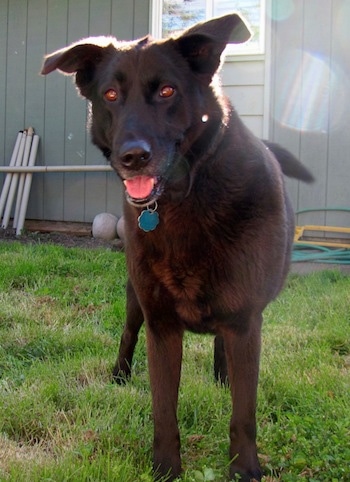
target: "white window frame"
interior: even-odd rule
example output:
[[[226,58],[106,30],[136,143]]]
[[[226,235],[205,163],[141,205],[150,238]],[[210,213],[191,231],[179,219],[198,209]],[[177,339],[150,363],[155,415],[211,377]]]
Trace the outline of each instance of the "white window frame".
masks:
[[[249,46],[249,43],[240,45],[233,44],[229,44],[225,50],[226,58],[229,62],[231,56],[264,56],[265,52],[265,38],[266,34],[265,30],[266,8],[266,0],[260,0],[261,5],[260,28],[259,48],[254,45]],[[151,0],[150,19],[151,33],[154,38],[158,39],[162,38],[162,14],[163,0]],[[206,0],[206,18],[209,19],[213,17],[213,0]]]

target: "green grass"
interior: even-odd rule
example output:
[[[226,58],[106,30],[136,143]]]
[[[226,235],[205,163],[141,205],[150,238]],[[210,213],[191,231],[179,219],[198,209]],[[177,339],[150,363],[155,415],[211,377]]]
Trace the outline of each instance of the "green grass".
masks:
[[[50,481],[90,481],[151,482],[152,419],[143,330],[136,351],[131,381],[124,387],[113,385],[109,377],[117,354],[124,317],[125,260],[123,254],[104,250],[85,250],[46,245],[25,246],[18,243],[0,243],[0,481],[23,482]],[[350,481],[350,386],[350,278],[334,270],[302,277],[291,275],[283,294],[265,311],[258,414],[258,450],[267,481],[330,481]],[[227,481],[228,465],[228,427],[231,407],[229,391],[214,384],[212,373],[212,338],[187,334],[185,339],[184,362],[179,404],[179,421],[182,439],[183,482]]]

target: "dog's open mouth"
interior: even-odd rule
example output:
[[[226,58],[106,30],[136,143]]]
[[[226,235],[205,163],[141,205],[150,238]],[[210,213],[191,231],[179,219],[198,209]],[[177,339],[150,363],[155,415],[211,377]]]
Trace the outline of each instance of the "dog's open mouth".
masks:
[[[150,204],[157,200],[161,193],[161,183],[159,177],[153,177],[144,175],[140,175],[124,180],[123,182],[125,186],[126,190],[127,199],[129,203],[137,206],[142,207]]]

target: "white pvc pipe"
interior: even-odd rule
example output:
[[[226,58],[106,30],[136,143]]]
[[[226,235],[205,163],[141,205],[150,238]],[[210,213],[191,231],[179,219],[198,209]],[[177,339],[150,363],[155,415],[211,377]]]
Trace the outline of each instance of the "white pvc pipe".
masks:
[[[20,166],[0,166],[0,172],[11,173],[20,173],[24,172],[29,173],[44,173],[67,172],[109,172],[114,170],[110,165],[62,165],[60,166],[28,166],[24,167]]]
[[[4,209],[6,202],[7,197],[11,182],[12,176],[12,171],[8,171],[8,173],[6,176],[0,198],[0,220],[1,220]],[[21,141],[23,133],[24,132],[20,131],[17,136],[13,152],[11,157],[9,166],[12,167],[14,166],[16,161]]]
[[[27,174],[22,172],[19,176],[19,180],[17,192],[17,197],[12,227],[15,228],[17,227],[18,218],[20,209],[23,191],[25,180]],[[27,166],[30,154],[32,143],[33,136],[34,132],[32,127],[28,127],[27,136],[26,140],[24,153],[21,166],[22,165],[23,167]]]
[[[0,219],[6,203],[5,213],[3,218],[2,227],[7,229],[11,213],[15,193],[18,181],[20,179],[14,218],[12,227],[16,228],[16,234],[19,235],[23,229],[30,191],[33,173],[86,172],[112,172],[113,168],[109,165],[72,165],[50,166],[34,166],[35,162],[39,140],[39,136],[35,135],[33,129],[29,128],[28,132],[19,132],[9,166],[0,166],[0,172],[7,173],[0,200]]]
[[[6,205],[3,219],[2,223],[2,227],[6,229],[8,225],[11,213],[12,206],[17,185],[18,179],[18,173],[14,173],[12,177]],[[26,140],[26,132],[23,132],[18,154],[16,160],[15,166],[20,166],[22,162],[24,151]]]
[[[16,233],[17,236],[20,235],[24,226],[25,219],[28,203],[30,191],[32,180],[32,173],[28,173],[26,176],[25,181],[21,202],[17,224]],[[33,166],[35,163],[38,148],[39,140],[39,136],[34,134],[33,138],[31,150],[29,159],[28,166]]]

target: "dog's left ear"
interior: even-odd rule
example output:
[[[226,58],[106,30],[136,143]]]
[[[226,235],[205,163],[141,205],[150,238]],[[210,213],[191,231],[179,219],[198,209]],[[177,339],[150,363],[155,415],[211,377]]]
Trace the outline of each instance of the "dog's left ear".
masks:
[[[225,16],[213,19],[209,21],[197,24],[193,27],[186,31],[179,37],[175,41],[181,54],[185,57],[194,71],[200,74],[205,74],[210,76],[210,81],[220,64],[220,57],[224,49],[228,43],[243,43],[250,39],[251,32],[247,25],[238,14],[230,14]]]

